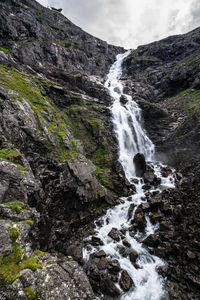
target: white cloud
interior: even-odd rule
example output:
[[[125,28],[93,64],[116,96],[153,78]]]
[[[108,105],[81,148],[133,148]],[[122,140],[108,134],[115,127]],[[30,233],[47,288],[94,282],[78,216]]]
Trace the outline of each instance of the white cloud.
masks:
[[[88,32],[102,39],[114,44],[123,46],[127,48],[134,48],[141,44],[148,43],[174,34],[183,33],[200,25],[200,19],[199,15],[200,9],[199,0],[83,0],[51,0],[47,1],[43,0],[37,0],[45,6],[49,1],[49,5],[59,8],[63,8],[63,14],[73,22]]]

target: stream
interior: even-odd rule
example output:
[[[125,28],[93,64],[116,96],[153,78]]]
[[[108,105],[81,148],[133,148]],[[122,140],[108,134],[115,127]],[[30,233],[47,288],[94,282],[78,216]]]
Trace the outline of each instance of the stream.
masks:
[[[113,124],[119,147],[118,151],[119,155],[119,160],[124,170],[126,177],[130,183],[136,185],[136,193],[130,197],[121,199],[121,203],[113,208],[108,209],[105,215],[95,222],[95,236],[101,239],[103,245],[93,247],[89,250],[84,250],[84,258],[88,260],[90,254],[103,249],[108,257],[109,256],[113,259],[117,259],[122,270],[126,270],[133,282],[132,286],[127,292],[123,291],[118,283],[115,284],[121,292],[120,296],[114,299],[127,300],[168,300],[168,295],[165,288],[164,279],[158,274],[157,269],[165,263],[162,260],[154,255],[150,255],[146,247],[143,246],[142,241],[159,228],[159,223],[152,224],[147,214],[145,216],[147,225],[143,233],[137,231],[134,237],[130,235],[129,229],[131,225],[131,221],[128,217],[130,205],[134,203],[133,217],[138,206],[142,203],[147,202],[145,195],[146,191],[143,189],[144,183],[143,179],[136,176],[136,172],[133,161],[134,156],[138,153],[143,154],[148,165],[153,169],[156,176],[160,178],[161,182],[158,187],[153,187],[147,192],[152,193],[156,191],[174,187],[175,176],[173,172],[167,177],[162,177],[161,170],[164,166],[155,160],[155,146],[148,137],[146,132],[142,125],[142,113],[137,103],[133,101],[132,97],[123,93],[123,86],[120,80],[122,73],[122,68],[123,60],[130,54],[130,50],[125,53],[118,55],[116,61],[112,66],[110,70],[104,86],[108,89],[113,101],[111,108]],[[138,257],[136,262],[137,267],[132,264],[129,258],[123,256],[118,249],[123,245],[122,240],[117,241],[113,239],[108,235],[112,228],[122,231],[127,242],[131,245],[130,250],[138,253]],[[119,101],[123,97],[126,101]],[[114,298],[105,298],[109,300]],[[103,295],[101,299],[105,299]]]

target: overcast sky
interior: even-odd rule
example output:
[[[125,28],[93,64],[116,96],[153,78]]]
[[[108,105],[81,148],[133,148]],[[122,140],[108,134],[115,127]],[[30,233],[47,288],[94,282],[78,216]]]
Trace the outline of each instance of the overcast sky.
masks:
[[[45,6],[49,5],[58,8],[63,8],[63,13],[66,17],[86,31],[112,44],[120,45],[126,48],[135,48],[139,45],[145,44],[175,34],[184,33],[195,28],[200,25],[200,0],[48,0],[37,0]]]

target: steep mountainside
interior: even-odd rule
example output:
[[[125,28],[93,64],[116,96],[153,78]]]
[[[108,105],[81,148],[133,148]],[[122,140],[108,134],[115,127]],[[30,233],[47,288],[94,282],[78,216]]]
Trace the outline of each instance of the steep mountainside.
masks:
[[[122,167],[118,161],[118,144],[113,132],[110,109],[112,99],[103,85],[110,66],[115,60],[116,55],[125,51],[119,47],[112,46],[88,34],[72,23],[60,13],[43,7],[34,0],[0,0],[0,7],[0,241],[0,299],[47,299],[97,299],[81,266],[83,262],[81,250],[83,239],[93,232],[93,221],[105,212],[106,208],[119,203],[119,197],[133,194],[135,187],[127,182]],[[144,124],[157,149],[158,156],[182,172],[178,176],[179,181],[175,190],[165,191],[161,194],[159,206],[166,200],[169,206],[165,213],[163,223],[157,236],[152,252],[165,259],[169,268],[160,271],[168,280],[170,299],[199,299],[200,276],[199,196],[199,177],[200,155],[199,151],[200,131],[200,28],[187,34],[168,38],[133,50],[124,62],[123,71],[124,90],[138,102],[143,111]],[[120,270],[116,261],[109,261],[109,268],[114,272],[112,276],[116,280],[116,272]],[[103,290],[108,291],[108,283],[103,280]],[[90,273],[97,275],[95,267]],[[91,283],[99,278],[90,278]],[[127,99],[120,99],[125,103]]]

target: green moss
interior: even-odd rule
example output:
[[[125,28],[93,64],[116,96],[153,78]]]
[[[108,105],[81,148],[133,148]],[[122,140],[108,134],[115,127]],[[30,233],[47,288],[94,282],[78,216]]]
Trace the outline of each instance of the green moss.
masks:
[[[33,227],[34,223],[34,221],[30,220],[25,220],[20,223],[27,224],[31,227]]]
[[[15,242],[19,235],[19,232],[17,228],[15,227],[11,227],[9,230],[9,234],[12,241]]]
[[[36,271],[39,267],[41,270],[42,266],[41,265],[37,263],[37,258],[34,256],[32,256],[28,258],[21,260],[23,261],[19,263],[19,266],[21,270],[26,269],[31,269],[32,271]]]
[[[45,255],[45,252],[39,250],[35,250],[34,252],[34,256],[35,254],[36,256],[41,257]]]
[[[192,91],[192,89],[190,88],[187,89],[182,91],[177,94],[177,97],[182,97],[187,95],[191,93]]]
[[[42,268],[42,266],[41,265],[37,263],[37,258],[34,256],[21,260],[22,258],[22,250],[19,244],[15,242],[12,245],[12,253],[9,255],[5,257],[0,260],[0,286],[8,284],[10,284],[15,280],[20,277],[20,271],[24,270],[25,269],[30,269],[33,271],[37,270],[38,268]]]
[[[3,47],[0,47],[0,51],[1,51],[7,54],[10,54],[12,52],[8,49]]]
[[[19,214],[24,207],[24,203],[23,203],[19,201],[15,200],[15,201],[4,203],[5,205],[10,207],[12,210],[18,214]]]
[[[13,163],[19,168],[20,172],[24,172],[26,170],[23,166],[18,163],[16,163],[16,160],[20,158],[21,156],[21,154],[16,150],[8,148],[2,148],[4,149],[0,149],[0,158]]]
[[[37,292],[30,287],[26,287],[25,289],[24,287],[24,291],[28,299],[29,300],[33,300],[37,298]]]

